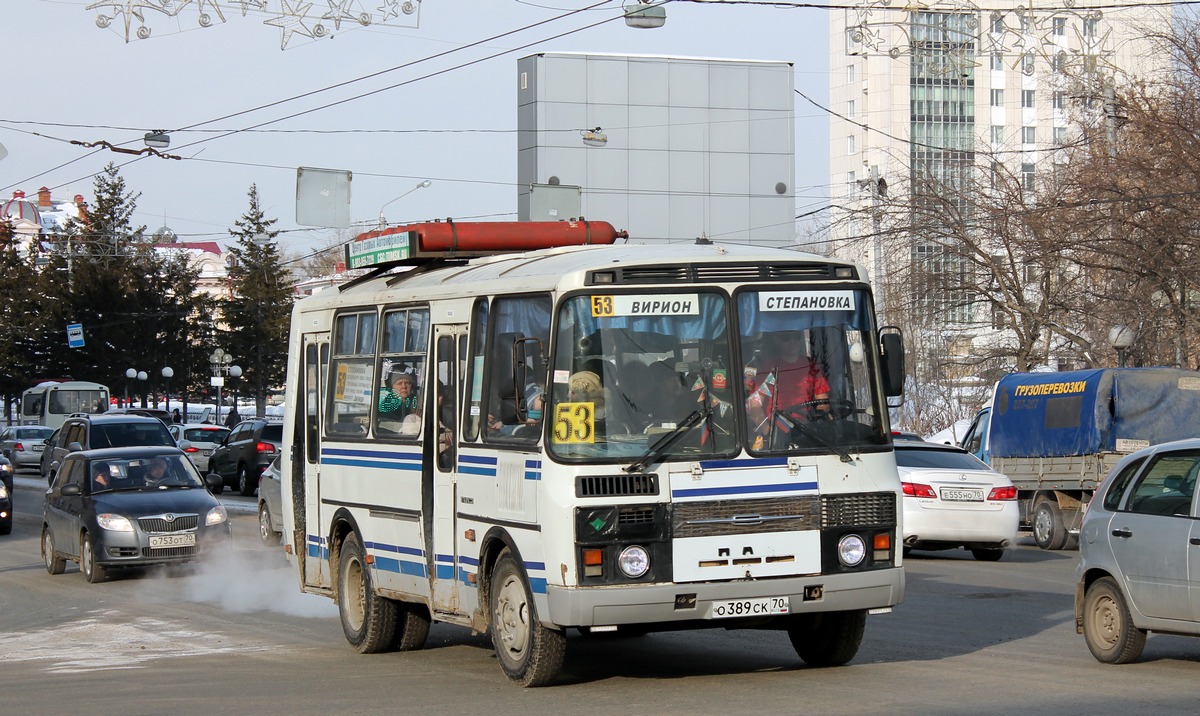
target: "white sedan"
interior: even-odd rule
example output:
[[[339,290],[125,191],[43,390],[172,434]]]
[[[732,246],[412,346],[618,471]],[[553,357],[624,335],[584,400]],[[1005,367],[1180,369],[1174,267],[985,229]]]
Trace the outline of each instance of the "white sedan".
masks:
[[[204,423],[193,423],[189,424],[169,424],[168,429],[172,436],[200,473],[204,475],[208,473],[209,460],[213,451],[230,432],[230,428]]]
[[[1007,477],[960,448],[948,445],[919,441],[895,440],[896,458],[903,490],[903,543],[906,554],[910,549],[933,550],[967,548],[977,560],[995,561],[1001,558],[1006,547],[1015,544],[1019,518],[1016,489]]]

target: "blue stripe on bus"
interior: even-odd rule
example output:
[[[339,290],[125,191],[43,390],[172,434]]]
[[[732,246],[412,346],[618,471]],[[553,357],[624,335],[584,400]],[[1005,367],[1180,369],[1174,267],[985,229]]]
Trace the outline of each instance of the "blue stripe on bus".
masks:
[[[545,563],[539,562],[533,562],[527,561],[523,563],[527,570],[545,571]]]
[[[527,470],[524,474],[524,479],[528,480],[532,480],[536,481],[541,479],[541,471],[531,471]]]
[[[383,468],[384,469],[410,471],[421,471],[422,466],[419,462],[415,463],[409,462],[393,462],[393,463],[362,460],[336,459],[329,459],[327,458],[322,460],[322,464],[361,467]]]
[[[543,462],[539,459],[526,459],[525,464],[526,469],[533,469],[540,470]]]
[[[459,561],[463,564],[478,567],[479,563],[478,559],[465,556],[460,556]]]
[[[456,571],[452,565],[440,565],[436,565],[436,578],[446,580],[454,579]]]
[[[804,490],[817,490],[818,482],[805,482],[803,483],[789,483],[770,485],[753,485],[707,488],[672,490],[672,498],[687,497],[733,495]]]
[[[374,450],[327,448],[322,448],[321,454],[324,455],[377,458],[392,459],[413,460],[420,461],[422,457],[420,452],[405,452]]]
[[[454,555],[439,554],[434,558],[438,562],[443,562],[454,563],[455,559]]]
[[[364,545],[367,549],[373,549],[381,551],[392,552],[420,557],[424,557],[424,550],[422,549],[388,544],[377,542],[369,542]]]
[[[708,470],[712,469],[729,468],[764,467],[783,466],[787,464],[787,457],[779,457],[777,458],[743,459],[733,460],[721,460],[701,461],[700,465],[702,469]]]
[[[466,467],[460,464],[458,471],[461,474],[467,474],[496,477],[497,473],[496,468],[484,468]]]
[[[459,462],[474,463],[488,465],[496,465],[498,461],[497,457],[489,456],[484,456],[464,454],[460,454],[459,458]]]
[[[530,577],[529,582],[530,590],[534,593],[545,594],[547,591],[547,580],[544,578],[534,578]]]
[[[427,576],[425,565],[422,563],[405,560],[398,560],[387,558],[380,558],[376,557],[374,565],[377,570],[396,573],[424,578]]]

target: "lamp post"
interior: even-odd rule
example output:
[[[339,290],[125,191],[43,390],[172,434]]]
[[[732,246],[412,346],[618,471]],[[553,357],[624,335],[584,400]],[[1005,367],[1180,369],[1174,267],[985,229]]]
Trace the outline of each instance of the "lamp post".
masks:
[[[213,375],[210,381],[210,385],[216,389],[216,424],[221,424],[221,388],[224,383],[224,376],[232,362],[232,356],[219,347],[209,357],[210,365]]]
[[[228,374],[230,378],[234,379],[234,383],[232,384],[233,400],[233,412],[240,420],[240,413],[238,410],[237,383],[237,379],[241,377],[243,371],[241,367],[235,364],[228,367]]]
[[[1117,351],[1118,359],[1118,367],[1126,367],[1126,352],[1132,345],[1135,339],[1136,335],[1133,329],[1124,325],[1118,325],[1109,330],[1108,337],[1108,341],[1113,348]]]
[[[382,228],[386,226],[386,220],[383,211],[387,206],[415,191],[419,189],[426,188],[431,185],[432,181],[427,179],[420,182],[410,189],[384,204],[380,209],[378,221],[379,227]]]
[[[164,409],[170,411],[169,385],[171,377],[173,376],[173,369],[168,366],[161,368],[161,374],[164,380]]]
[[[139,391],[141,398],[141,407],[146,409],[147,405],[146,384],[149,375],[144,371],[137,371],[137,379],[139,382]]]
[[[137,370],[130,368],[125,371],[126,382],[125,387],[124,405],[122,406],[127,408],[131,406],[129,394],[130,382],[136,379],[137,375]]]

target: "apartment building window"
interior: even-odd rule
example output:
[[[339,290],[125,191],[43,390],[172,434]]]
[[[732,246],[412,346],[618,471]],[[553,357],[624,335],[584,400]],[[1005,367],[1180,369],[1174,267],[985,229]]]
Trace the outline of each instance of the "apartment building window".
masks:
[[[1050,58],[1051,70],[1054,72],[1059,73],[1064,70],[1065,62],[1066,58],[1065,53],[1060,52],[1053,54]]]
[[[1053,127],[1053,141],[1055,145],[1061,147],[1067,144],[1067,127]]]
[[[1083,20],[1083,36],[1086,38],[1093,38],[1097,36],[1099,19],[1094,17],[1090,17]]]
[[[1052,34],[1055,36],[1065,36],[1066,21],[1066,17],[1054,17],[1052,20]]]
[[[1034,27],[1033,19],[1029,14],[1021,15],[1021,29],[1023,34],[1032,34]]]
[[[1054,91],[1052,99],[1052,108],[1061,110],[1066,108],[1066,91]]]
[[[1000,188],[1004,183],[1004,171],[1003,164],[994,160],[991,164],[989,174],[989,187],[994,190]]]
[[[1022,144],[1036,144],[1036,127],[1032,126],[1022,126]]]
[[[1022,56],[1022,72],[1027,75],[1032,75],[1035,69],[1034,60],[1034,55],[1031,53],[1027,53]]]
[[[1005,26],[1004,23],[1003,14],[996,12],[991,16],[991,33],[995,35],[1003,34]]]
[[[856,100],[852,99],[847,101],[847,117],[852,118],[857,117],[856,104]]]
[[[847,173],[847,196],[853,196],[858,192],[858,188],[856,176],[856,171],[851,171]]]
[[[847,67],[847,83],[852,84],[856,82],[856,67],[853,63]]]
[[[847,154],[855,154],[857,151],[857,139],[856,135],[849,135],[847,139]]]
[[[1021,168],[1021,179],[1022,189],[1027,192],[1034,192],[1034,163],[1022,163]]]
[[[993,107],[1004,107],[1004,89],[993,89],[989,92],[991,97],[990,104]]]
[[[991,125],[991,143],[994,145],[999,145],[1004,143],[1004,126],[998,125]]]
[[[1021,106],[1024,108],[1033,108],[1035,100],[1035,90],[1022,90],[1021,97]]]
[[[996,71],[1001,71],[1004,69],[1003,58],[1003,54],[999,52],[995,52],[991,54],[991,70]]]

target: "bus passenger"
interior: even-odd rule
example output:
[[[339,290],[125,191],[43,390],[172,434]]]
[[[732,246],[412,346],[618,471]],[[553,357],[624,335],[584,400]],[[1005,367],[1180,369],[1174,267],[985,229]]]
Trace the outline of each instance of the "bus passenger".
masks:
[[[391,373],[388,387],[381,388],[379,398],[379,407],[380,418],[385,418],[391,420],[402,420],[408,415],[419,411],[418,397],[416,395],[416,380],[414,375],[410,373]]]
[[[799,331],[783,331],[767,334],[768,351],[760,360],[755,375],[747,377],[747,411],[751,427],[762,436],[771,430],[771,419],[775,413],[782,413],[790,420],[809,420],[826,411],[830,388],[822,369],[809,359],[804,348],[804,334]]]

